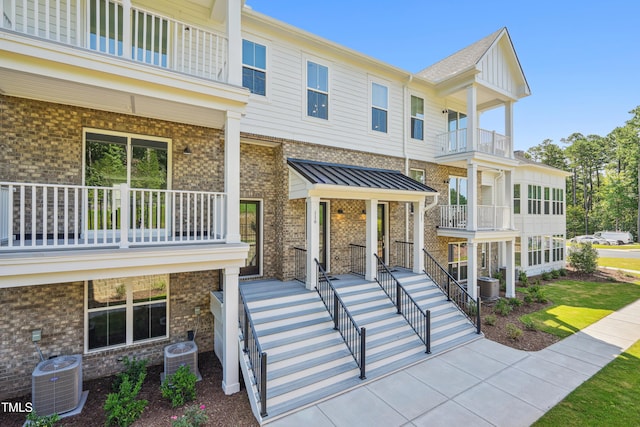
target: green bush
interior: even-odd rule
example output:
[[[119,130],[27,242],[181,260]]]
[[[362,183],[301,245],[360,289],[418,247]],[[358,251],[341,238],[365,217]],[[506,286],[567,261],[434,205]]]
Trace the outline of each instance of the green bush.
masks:
[[[126,427],[130,425],[139,418],[148,404],[148,400],[137,400],[136,398],[140,391],[146,375],[146,370],[139,374],[137,378],[133,380],[126,374],[122,375],[118,391],[115,393],[108,394],[104,409],[106,413],[106,426],[114,426]]]
[[[527,289],[527,293],[530,297],[533,300],[539,303],[547,303],[548,301],[544,291],[540,285],[537,284]]]
[[[513,310],[513,306],[511,305],[507,299],[501,298],[497,301],[493,311],[503,316],[507,316]]]
[[[568,262],[575,270],[581,273],[588,274],[594,273],[597,269],[598,265],[598,251],[589,243],[580,243],[579,245],[571,250],[568,255]]]
[[[59,414],[54,414],[47,416],[38,416],[36,412],[33,411],[28,414],[26,419],[27,423],[25,425],[32,427],[52,427],[56,422],[60,420]]]
[[[519,276],[518,274],[518,279],[521,284],[526,287],[528,284],[528,278],[525,271],[520,271]]]
[[[564,277],[567,276],[567,270],[564,268],[562,268],[558,270],[560,276]]]
[[[172,416],[172,427],[198,427],[206,425],[208,421],[208,417],[204,411],[205,407],[204,405],[200,405],[199,407],[195,405],[191,405],[186,408],[183,416],[178,418],[177,416]]]
[[[541,275],[542,280],[547,281],[551,280],[552,276],[550,272],[543,272]]]
[[[521,306],[523,302],[520,299],[516,298],[509,298],[508,301],[509,305],[510,305],[514,308],[520,307]]]
[[[171,402],[173,408],[184,405],[186,402],[195,400],[196,396],[196,389],[195,387],[197,379],[196,375],[190,371],[190,367],[182,364],[174,374],[168,375],[162,383],[161,386],[162,397],[168,398]]]
[[[530,305],[533,301],[533,297],[528,293],[524,295],[523,300],[526,305]]]
[[[118,374],[115,378],[112,384],[113,390],[117,392],[124,377],[127,376],[131,379],[136,379],[144,373],[146,375],[148,360],[146,359],[137,359],[134,357],[130,360],[126,355],[123,360],[123,364],[125,365],[125,371]]]
[[[554,279],[558,279],[561,275],[561,274],[560,270],[552,270],[551,273],[552,278]]]
[[[507,325],[506,323],[506,330],[510,339],[514,340],[518,340],[522,335],[523,331],[517,327],[512,323],[508,323]]]
[[[534,331],[539,329],[538,327],[538,323],[534,320],[530,318],[526,317],[520,319],[520,320],[523,324],[525,327],[525,329]]]
[[[486,325],[493,326],[496,324],[497,320],[496,316],[492,314],[491,314],[484,316],[484,322]]]

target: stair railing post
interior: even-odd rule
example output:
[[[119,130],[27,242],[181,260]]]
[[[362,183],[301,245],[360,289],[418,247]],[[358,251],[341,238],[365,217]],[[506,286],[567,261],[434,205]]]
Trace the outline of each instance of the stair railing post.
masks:
[[[339,308],[339,304],[337,294],[336,296],[335,291],[333,295],[334,305],[334,311],[333,315],[334,319],[334,330],[338,330],[339,328],[338,318]]]
[[[361,326],[360,331],[361,338],[360,345],[360,379],[366,379],[366,328]]]
[[[428,311],[427,309],[425,318],[426,320],[426,353],[429,354],[431,353],[431,313],[429,309]]]
[[[451,276],[447,275],[447,284],[446,288],[447,294],[447,301],[451,301],[450,292],[450,277]]]
[[[480,334],[481,332],[481,324],[480,305],[480,301],[481,303],[480,297],[477,297],[476,304],[476,318],[477,330],[477,334]]]
[[[261,416],[264,417],[268,416],[267,411],[267,353],[263,352],[261,355],[261,380],[260,378],[261,384],[260,389],[261,411]]]
[[[400,314],[402,313],[401,306],[401,287],[399,282],[397,280],[396,283],[396,299],[397,313]]]
[[[249,322],[249,318],[247,314],[247,310],[246,305],[244,308],[243,306],[244,314],[244,326],[243,337],[244,345],[243,352],[247,353],[248,352],[248,348]]]

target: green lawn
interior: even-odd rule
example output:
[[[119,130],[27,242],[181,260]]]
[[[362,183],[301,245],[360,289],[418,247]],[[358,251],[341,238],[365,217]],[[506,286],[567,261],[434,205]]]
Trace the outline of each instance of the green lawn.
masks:
[[[539,329],[563,338],[576,332],[617,310],[635,301],[640,298],[640,283],[625,283],[607,282],[603,283],[583,282],[568,280],[560,280],[543,287],[546,297],[552,301],[553,305],[543,310],[522,316],[521,319],[526,320],[531,319],[539,325]]]
[[[602,257],[598,257],[598,265],[604,267],[612,267],[625,269],[636,270],[640,271],[640,259],[636,258],[620,258]]]
[[[594,248],[601,249],[625,250],[636,249],[640,249],[640,244],[628,244],[624,245],[593,245]]]
[[[640,341],[639,341],[571,393],[561,402],[548,412],[533,425],[537,427],[552,426],[640,426]]]

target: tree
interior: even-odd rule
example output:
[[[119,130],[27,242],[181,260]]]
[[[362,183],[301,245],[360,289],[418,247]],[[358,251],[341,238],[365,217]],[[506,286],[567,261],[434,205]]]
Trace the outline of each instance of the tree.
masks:
[[[553,143],[552,139],[545,139],[542,143],[528,149],[527,152],[533,160],[558,169],[568,170],[567,160],[563,149],[559,146]]]

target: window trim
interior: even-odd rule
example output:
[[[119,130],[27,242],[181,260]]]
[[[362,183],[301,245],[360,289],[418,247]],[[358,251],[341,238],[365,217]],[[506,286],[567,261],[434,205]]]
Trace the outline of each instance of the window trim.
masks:
[[[425,120],[425,101],[424,97],[418,96],[410,93],[409,100],[409,111],[410,115],[409,119],[410,125],[410,139],[417,141],[425,141],[425,126],[424,128]],[[422,118],[413,115],[413,98],[416,98],[422,100]],[[414,129],[413,125],[414,119],[422,122],[422,136],[419,138],[414,137],[413,133]]]
[[[457,246],[459,252],[462,245],[468,245],[468,241],[458,241],[456,242],[449,242],[447,246],[447,253],[448,257],[447,264],[447,272],[450,272],[450,266],[456,263],[457,267],[457,273],[458,271],[457,277],[454,277],[455,280],[461,283],[465,283],[468,279],[468,265],[469,261],[468,259],[463,261],[460,257],[460,261],[449,261],[449,255],[451,252],[449,248],[453,245]],[[467,267],[467,278],[463,279],[460,279],[460,272],[463,265]]]
[[[263,277],[264,255],[264,213],[264,199],[260,198],[249,198],[241,197],[239,202],[255,202],[259,203],[260,210],[258,215],[259,231],[257,237],[260,243],[260,249],[259,253],[260,255],[258,260],[259,264],[259,270],[258,274],[250,275],[245,275],[239,276],[243,279],[259,277]]]
[[[332,99],[332,66],[333,64],[328,61],[309,55],[304,55],[302,59],[302,96],[302,106],[301,111],[303,119],[319,124],[322,123],[326,124],[331,123],[333,115],[331,111]],[[316,89],[310,89],[308,85],[308,66],[309,62],[322,66],[327,68],[327,118],[312,116],[308,115],[308,107],[309,103],[308,96],[308,91],[312,90],[319,93],[324,93]]]
[[[83,304],[84,326],[84,354],[91,354],[125,348],[147,343],[166,340],[170,338],[170,333],[171,319],[170,315],[171,281],[169,272],[164,274],[152,274],[143,276],[166,275],[167,277],[166,301],[166,335],[139,340],[133,340],[133,308],[137,306],[149,304],[154,302],[142,303],[134,303],[133,298],[133,291],[129,285],[126,290],[125,315],[125,343],[91,349],[89,347],[89,313],[109,309],[89,309],[88,304],[88,298],[89,280],[84,280],[84,300]],[[132,276],[135,277],[144,277],[142,276]]]
[[[409,173],[409,177],[423,184],[425,184],[426,180],[426,173],[425,169],[417,168],[410,168]],[[422,175],[422,179],[421,180],[417,180],[413,175],[413,172],[418,172]]]
[[[513,210],[514,214],[521,214],[522,209],[521,206],[521,200],[522,196],[521,183],[516,183],[518,184],[514,184],[513,193]],[[516,188],[518,189],[517,194],[516,192]]]
[[[265,47],[265,69],[261,69],[261,68],[244,64],[244,60],[242,60],[242,69],[247,68],[259,71],[264,72],[265,76],[265,93],[264,95],[252,92],[249,88],[250,92],[250,97],[254,97],[257,99],[269,99],[270,93],[270,81],[269,74],[268,70],[270,69],[270,57],[269,53],[270,47],[268,43],[266,43],[262,40],[258,40],[252,36],[249,38],[243,37],[242,39],[243,43],[245,41]]]
[[[369,135],[377,136],[383,138],[388,138],[390,135],[391,122],[389,118],[390,114],[391,85],[390,82],[371,76],[369,76],[368,83],[368,120],[367,127]],[[386,100],[387,106],[386,108],[374,107],[373,102],[373,84],[386,88]],[[386,131],[373,130],[373,109],[375,108],[386,113]]]

